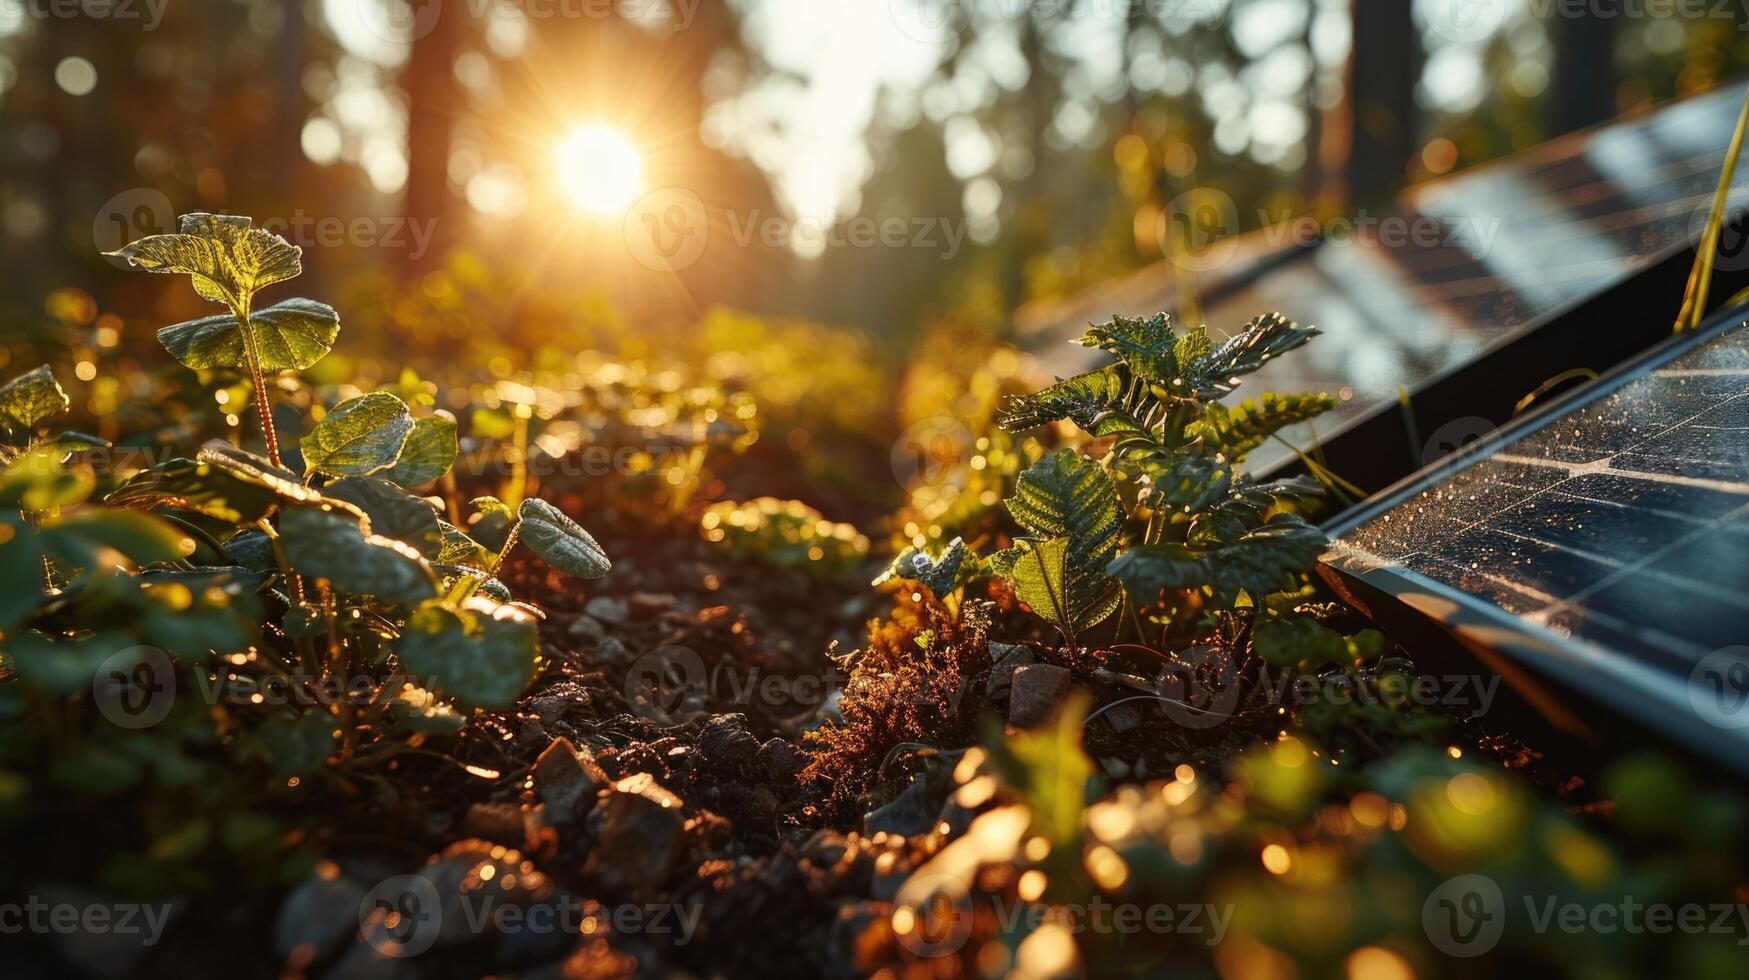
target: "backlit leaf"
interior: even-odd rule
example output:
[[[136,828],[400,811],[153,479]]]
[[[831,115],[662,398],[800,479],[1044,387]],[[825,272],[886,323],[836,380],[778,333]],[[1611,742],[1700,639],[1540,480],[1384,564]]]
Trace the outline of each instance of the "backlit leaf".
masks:
[[[254,228],[249,217],[195,213],[181,217],[179,233],[146,237],[110,254],[127,260],[135,266],[152,272],[190,275],[195,289],[203,298],[239,309],[246,309],[253,294],[265,286],[298,276],[301,271],[301,248],[266,230]]]
[[[380,476],[409,489],[423,486],[439,479],[453,467],[458,454],[457,426],[454,419],[446,415],[430,415],[416,420],[414,427],[407,439],[395,464]]]
[[[410,606],[435,595],[437,582],[427,562],[409,545],[369,533],[367,522],[358,511],[340,503],[292,505],[283,509],[279,518],[281,546],[290,565],[299,572],[328,580],[337,588],[349,593],[374,596]]]
[[[594,538],[578,524],[550,504],[537,498],[530,498],[520,504],[519,515],[521,521],[520,538],[533,551],[550,565],[564,573],[587,579],[601,578],[611,570],[611,562]]]
[[[332,409],[300,443],[307,471],[338,477],[366,476],[394,465],[415,424],[406,403],[389,392],[372,392],[344,402]]]
[[[409,493],[380,477],[351,477],[334,482],[322,488],[325,496],[352,504],[365,514],[373,532],[411,545],[427,557],[436,557],[444,541],[435,510],[426,499]]]
[[[482,708],[504,708],[512,706],[537,671],[538,637],[535,618],[515,607],[475,598],[456,611],[433,602],[423,606],[407,621],[394,645],[403,670],[419,683],[454,699],[463,706]]]
[[[112,507],[148,511],[163,507],[195,511],[231,523],[252,523],[264,516],[279,500],[278,494],[258,483],[243,479],[229,469],[211,462],[187,459],[172,459],[136,474],[104,499],[104,503]]]
[[[70,400],[53,375],[49,367],[45,365],[20,376],[0,387],[0,413],[5,414],[8,425],[27,430],[33,428],[42,420],[65,413],[70,408]]]
[[[310,367],[331,350],[339,331],[338,313],[327,305],[307,299],[292,299],[250,314],[250,331],[263,371],[300,370]],[[233,314],[216,315],[163,328],[156,335],[162,344],[179,362],[192,369],[247,368],[245,336]]]

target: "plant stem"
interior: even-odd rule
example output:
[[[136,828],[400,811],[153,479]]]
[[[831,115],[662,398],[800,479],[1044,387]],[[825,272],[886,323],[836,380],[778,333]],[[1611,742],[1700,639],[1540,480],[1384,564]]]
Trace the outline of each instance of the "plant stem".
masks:
[[[246,306],[233,309],[243,336],[245,356],[249,368],[256,405],[270,462],[277,467],[282,465],[277,436],[271,413],[271,406],[259,355],[249,320],[249,311]]]
[[[518,541],[521,522],[519,518],[512,526],[501,549],[498,553],[489,571],[489,576],[496,577],[506,557]]]
[[[505,493],[505,502],[512,507],[518,507],[527,491],[528,474],[526,465],[530,410],[527,406],[517,405],[513,414],[515,419],[511,459],[512,469],[511,482]]]
[[[1749,92],[1746,92],[1734,133],[1722,165],[1720,179],[1701,241],[1697,245],[1696,260],[1690,276],[1674,329],[1677,333],[1698,328],[1704,316],[1719,241],[1726,218],[1735,169],[1749,125]]]

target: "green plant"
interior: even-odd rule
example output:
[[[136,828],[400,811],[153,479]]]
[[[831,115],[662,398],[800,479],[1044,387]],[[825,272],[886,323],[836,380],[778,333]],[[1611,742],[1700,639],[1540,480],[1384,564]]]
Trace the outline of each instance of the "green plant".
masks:
[[[1059,628],[1072,645],[1079,632],[1098,623],[1122,606],[1119,583],[1133,610],[1161,625],[1191,627],[1200,609],[1228,609],[1294,587],[1324,547],[1324,537],[1293,509],[1318,493],[1317,484],[1297,479],[1257,483],[1237,471],[1246,454],[1282,429],[1314,417],[1334,405],[1328,395],[1264,395],[1236,406],[1222,404],[1245,376],[1317,335],[1274,313],[1254,319],[1236,335],[1216,345],[1202,327],[1178,333],[1164,313],[1145,319],[1120,316],[1089,329],[1080,343],[1116,354],[1116,362],[1011,400],[999,421],[1015,433],[1066,419],[1109,448],[1098,462],[1065,448],[1024,472],[1007,508],[1030,535],[992,561],[993,570],[1013,580],[1021,597]]]
[[[158,338],[179,361],[202,372],[246,369],[253,385],[267,455],[212,441],[189,456],[166,459],[121,479],[100,503],[91,499],[101,476],[83,454],[89,437],[44,435],[41,424],[68,409],[68,398],[45,367],[0,388],[0,408],[8,441],[0,483],[0,566],[10,578],[0,605],[9,696],[34,707],[60,758],[108,759],[115,773],[129,765],[108,743],[105,725],[78,735],[76,720],[106,676],[134,677],[156,656],[171,658],[174,689],[208,691],[211,710],[186,713],[182,738],[224,742],[238,760],[262,759],[284,776],[365,766],[406,746],[400,733],[459,729],[467,709],[510,707],[539,667],[536,608],[514,601],[495,573],[518,541],[561,572],[592,579],[607,573],[610,561],[589,533],[545,501],[530,497],[509,513],[492,548],[444,518],[433,500],[414,492],[446,478],[457,456],[456,424],[443,414],[416,417],[396,393],[374,390],[332,405],[292,447],[282,444],[267,401],[270,375],[309,367],[329,351],[340,327],[333,309],[301,298],[254,310],[257,290],[300,274],[301,250],[237,217],[190,214],[177,234],[144,239],[116,253],[153,272],[189,274],[199,295],[227,306],[229,313],[163,328]],[[278,702],[211,694],[271,686],[298,693]]]

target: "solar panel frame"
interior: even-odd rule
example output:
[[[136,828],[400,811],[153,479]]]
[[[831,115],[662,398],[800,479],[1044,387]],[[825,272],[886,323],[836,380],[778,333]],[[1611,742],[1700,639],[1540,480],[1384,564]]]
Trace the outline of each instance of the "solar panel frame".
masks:
[[[1728,724],[1709,714],[1700,685],[1705,671],[1718,669],[1717,652],[1736,645],[1722,642],[1710,658],[1701,644],[1665,658],[1644,657],[1646,625],[1660,610],[1645,610],[1640,622],[1617,623],[1617,643],[1603,642],[1610,625],[1589,622],[1574,636],[1572,621],[1549,615],[1551,626],[1526,618],[1525,586],[1410,545],[1381,554],[1376,540],[1363,547],[1350,540],[1431,491],[1453,487],[1452,500],[1476,507],[1472,513],[1416,514],[1409,532],[1431,541],[1452,530],[1438,521],[1469,524],[1443,539],[1461,536],[1495,518],[1547,493],[1576,499],[1580,508],[1615,506],[1605,501],[1554,489],[1571,480],[1623,475],[1599,464],[1675,429],[1667,425],[1638,443],[1612,451],[1584,446],[1580,431],[1562,445],[1560,423],[1648,379],[1663,379],[1658,372],[1714,344],[1737,343],[1741,365],[1714,377],[1735,379],[1735,392],[1676,426],[1735,401],[1734,414],[1749,406],[1749,306],[1717,314],[1701,330],[1671,338],[1588,385],[1509,423],[1494,437],[1472,445],[1403,480],[1325,527],[1334,543],[1323,559],[1324,575],[1340,593],[1354,581],[1392,597],[1436,621],[1466,645],[1486,647],[1625,716],[1698,749],[1729,768],[1749,775],[1749,724]],[[1591,536],[1590,541],[1620,545],[1624,534],[1639,534],[1625,543],[1653,551],[1621,569],[1575,567],[1569,597],[1546,593],[1533,599],[1570,604],[1588,589],[1606,588],[1612,574],[1634,575],[1691,544],[1718,546],[1718,539],[1706,537],[1724,523],[1749,547],[1749,454],[1740,443],[1731,462],[1728,499],[1710,502],[1716,512],[1673,541],[1620,522],[1600,528],[1579,519],[1560,526],[1562,532]],[[1465,478],[1502,461],[1519,469],[1475,480],[1475,497],[1462,498]],[[1705,475],[1636,482],[1636,486],[1702,487],[1714,477]],[[1531,444],[1542,436],[1551,455],[1535,463],[1505,450]],[[1536,535],[1515,536],[1510,548],[1553,547]],[[1679,600],[1688,593],[1674,591],[1634,596],[1650,602]],[[1645,454],[1653,464],[1692,462],[1679,456]],[[1725,638],[1749,645],[1749,626]],[[1749,598],[1732,604],[1749,624]],[[1585,549],[1563,551],[1566,558],[1587,561]],[[1685,407],[1657,405],[1667,416],[1676,417]],[[1691,375],[1706,385],[1708,374]]]

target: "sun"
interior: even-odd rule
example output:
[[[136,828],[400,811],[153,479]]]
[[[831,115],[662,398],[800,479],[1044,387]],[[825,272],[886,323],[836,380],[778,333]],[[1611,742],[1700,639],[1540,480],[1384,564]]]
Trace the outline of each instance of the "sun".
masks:
[[[642,187],[642,161],[637,147],[622,133],[606,126],[592,125],[574,132],[556,151],[556,164],[561,185],[579,207],[593,213],[611,215],[622,213],[633,203]]]

